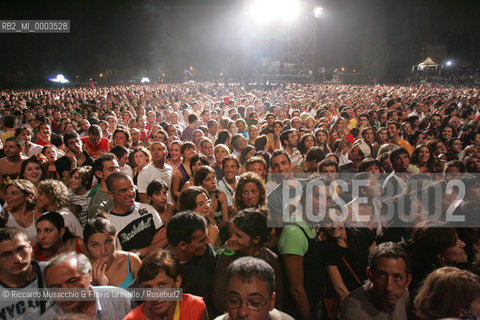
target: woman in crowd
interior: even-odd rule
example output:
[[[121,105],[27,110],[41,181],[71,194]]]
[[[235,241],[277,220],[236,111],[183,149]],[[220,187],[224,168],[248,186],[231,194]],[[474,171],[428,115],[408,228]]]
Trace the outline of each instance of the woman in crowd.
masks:
[[[459,160],[459,156],[462,150],[462,143],[461,139],[454,137],[452,138],[451,138],[446,141],[447,153],[447,161],[458,160]]]
[[[223,177],[218,183],[218,190],[223,192],[226,195],[230,213],[232,211],[234,202],[233,203],[234,192],[235,192],[238,179],[237,175],[239,171],[240,167],[239,161],[237,157],[233,155],[227,155],[223,160],[222,165],[222,169]]]
[[[183,143],[179,140],[173,140],[169,145],[169,154],[167,158],[166,163],[170,165],[172,168],[176,168],[181,165],[182,161],[181,150]]]
[[[266,188],[264,183],[260,177],[256,173],[250,172],[246,172],[240,176],[237,183],[236,190],[234,196],[234,207],[237,212],[247,208],[257,208],[264,209],[266,206]]]
[[[242,150],[239,159],[241,164],[241,168],[240,173],[244,173],[246,170],[245,165],[248,159],[249,159],[253,156],[256,151],[254,147],[249,145],[246,145]]]
[[[259,131],[256,125],[250,125],[248,128],[248,135],[249,141],[248,141],[250,145],[254,146],[255,139],[259,136]]]
[[[69,172],[67,187],[68,186],[70,193],[70,198],[72,202],[75,207],[75,212],[81,225],[85,226],[87,219],[87,210],[90,199],[88,196],[91,190],[91,186],[92,178],[90,173],[91,167],[78,167]]]
[[[74,251],[78,253],[87,252],[84,243],[81,238],[77,237],[71,233],[62,216],[57,212],[52,211],[44,214],[36,221],[37,244],[32,251],[36,261],[48,261],[57,255],[65,252]]]
[[[377,153],[378,153],[379,147],[378,143],[375,142],[375,132],[373,128],[371,127],[365,127],[361,132],[361,134],[363,141],[367,144],[370,149],[372,157],[376,157]]]
[[[414,228],[409,245],[410,252],[412,259],[412,282],[410,285],[411,292],[415,292],[419,285],[429,273],[441,267],[448,266],[457,266],[466,263],[468,259],[464,248],[466,244],[459,239],[455,228],[449,227],[444,223],[438,222],[430,222],[426,221],[421,223]]]
[[[220,314],[225,312],[225,295],[227,294],[225,284],[226,270],[231,263],[238,258],[246,256],[252,256],[263,260],[270,264],[275,272],[276,287],[275,291],[277,294],[275,302],[275,307],[280,308],[282,304],[283,289],[282,272],[279,264],[277,260],[277,255],[263,245],[269,240],[270,231],[267,227],[267,222],[264,213],[257,209],[250,208],[243,210],[236,214],[233,219],[231,235],[229,242],[230,248],[222,250],[218,257],[215,275],[215,284],[213,296],[213,303],[216,313]],[[233,253],[229,250],[233,249]]]
[[[132,160],[133,166],[133,181],[136,186],[138,180],[138,176],[141,170],[151,162],[151,155],[149,150],[142,146],[137,146],[134,150],[131,155],[130,154]],[[139,195],[137,190],[136,195],[136,201],[139,201]]]
[[[385,127],[382,127],[378,128],[376,136],[376,139],[375,139],[377,143],[380,147],[387,142],[387,136],[388,138],[387,130]]]
[[[215,146],[222,144],[226,145],[229,149],[230,151],[231,145],[230,146],[231,140],[231,135],[229,131],[227,130],[223,130],[218,133],[217,141],[216,139],[215,144]]]
[[[93,285],[102,286],[109,285],[126,289],[134,280],[141,263],[140,259],[136,254],[119,250],[117,248],[117,234],[114,225],[109,221],[107,216],[98,216],[94,219],[87,222],[83,231],[83,239],[92,263],[93,268],[92,273]]]
[[[77,237],[82,237],[82,227],[79,221],[72,212],[73,206],[69,194],[68,188],[61,181],[50,179],[48,179],[41,182],[37,188],[36,203],[36,214],[38,218],[43,212],[54,211],[62,215],[65,221],[65,224],[73,235]]]
[[[432,152],[433,157],[437,157],[441,154],[444,153],[448,152],[447,151],[445,144],[440,140],[431,140],[428,144],[429,147]]]
[[[278,120],[275,120],[273,124],[273,133],[268,133],[267,136],[267,141],[268,139],[267,146],[267,151],[270,153],[277,149],[280,149],[281,144],[280,143],[280,135],[284,127],[282,122]]]
[[[300,151],[303,157],[304,158],[305,158],[308,151],[312,147],[316,145],[316,141],[315,136],[311,133],[307,133],[301,137],[299,142],[298,143],[297,149]]]
[[[168,202],[168,193],[169,189],[167,185],[163,180],[155,179],[147,185],[147,195],[150,203],[159,214],[163,224],[166,226],[173,215],[175,210],[174,204]]]
[[[327,154],[332,152],[327,142],[328,142],[328,134],[327,130],[323,128],[320,128],[315,131],[315,137],[317,142],[317,146],[318,146]]]
[[[16,227],[24,231],[27,235],[29,241],[36,243],[36,232],[34,208],[34,198],[37,190],[31,181],[20,179],[22,180],[11,180],[5,187],[5,197],[6,203],[3,209],[2,217],[4,221],[4,226],[9,227]]]
[[[146,301],[131,311],[123,320],[154,319],[174,319],[207,320],[208,316],[206,307],[202,298],[188,294],[183,294],[182,299],[175,301],[150,300]],[[144,259],[140,268],[137,274],[137,280],[141,287],[148,289],[168,289],[181,288],[182,283],[181,268],[180,264],[173,254],[165,250],[159,250],[151,253]]]
[[[347,120],[343,118],[339,117],[331,128],[329,134],[329,145],[332,145],[335,140],[344,138],[344,135],[346,138],[346,142],[350,144],[348,145],[353,145],[354,141],[354,137],[350,132],[348,129]]]
[[[423,144],[416,146],[412,154],[411,160],[412,159],[411,163],[419,170],[419,173],[433,172],[433,158],[432,153],[427,145]]]
[[[36,186],[43,180],[47,178],[47,171],[46,167],[48,166],[47,161],[43,157],[39,156],[32,156],[22,162],[20,173],[20,178],[28,180]]]
[[[215,171],[217,180],[220,181],[223,177],[222,169],[222,165],[224,158],[230,154],[230,152],[227,146],[223,144],[219,144],[215,146],[214,151],[215,161],[211,166]]]
[[[179,196],[183,186],[192,176],[191,166],[191,162],[192,158],[196,155],[195,146],[192,142],[185,142],[181,147],[181,152],[183,160],[181,165],[174,169],[172,177],[171,189],[171,193],[174,200],[177,200]]]
[[[356,229],[350,227],[342,222],[334,222],[328,219],[324,224],[323,232],[326,237],[326,241],[322,243],[326,268],[329,279],[336,294],[341,302],[351,292],[360,286],[367,278],[366,269],[368,262],[369,249],[375,248],[375,233],[366,228]],[[331,207],[330,210],[336,210],[336,215],[341,215],[341,211],[340,207]]]
[[[199,154],[195,154],[192,158],[190,162],[190,167],[192,174],[192,175],[188,181],[184,184],[181,190],[182,191],[187,188],[195,185],[194,182],[194,177],[196,170],[202,166],[207,166],[209,165],[208,160],[205,155]]]
[[[214,170],[207,165],[203,165],[197,169],[194,175],[194,185],[202,187],[208,192],[211,203],[210,208],[214,213],[214,218],[220,228],[221,228],[227,225],[229,220],[228,207],[227,199],[224,193],[217,189],[217,183]]]
[[[197,186],[193,186],[186,189],[182,191],[179,197],[179,211],[190,210],[204,216],[208,224],[207,229],[207,234],[213,247],[217,250],[221,245],[221,240],[219,236],[219,229],[217,223],[214,218],[216,213],[212,210],[208,192],[202,187]]]
[[[453,267],[442,267],[429,274],[414,301],[415,311],[415,316],[420,320],[440,319],[447,318],[478,319],[480,316],[480,277],[473,273]]]
[[[52,179],[61,179],[56,170],[55,163],[57,159],[57,152],[56,148],[52,145],[48,145],[43,148],[41,153],[44,155],[47,160],[48,164],[47,176]]]
[[[314,128],[315,122],[314,118],[310,116],[307,116],[304,121],[304,126],[308,133],[312,133]]]
[[[454,135],[455,130],[453,126],[449,124],[445,124],[441,130],[441,140],[445,143],[450,139],[456,136]]]

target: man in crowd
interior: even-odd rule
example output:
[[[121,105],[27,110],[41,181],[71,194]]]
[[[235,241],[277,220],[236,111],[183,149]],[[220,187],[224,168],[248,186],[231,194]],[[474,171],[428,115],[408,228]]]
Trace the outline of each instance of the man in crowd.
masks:
[[[387,126],[387,131],[390,142],[391,143],[398,145],[400,147],[405,148],[410,156],[413,152],[414,148],[406,141],[400,137],[401,127],[401,126],[398,122],[394,121],[388,121]]]
[[[36,144],[43,146],[50,145],[51,143],[51,131],[49,123],[45,122],[41,122],[38,127],[37,138]]]
[[[65,156],[62,157],[55,161],[55,166],[58,173],[62,179],[65,179],[70,171],[77,167],[84,166],[91,166],[93,163],[93,159],[87,152],[83,151],[82,146],[82,142],[77,132],[73,131],[69,131],[64,134],[63,138],[64,144],[66,148]]]
[[[164,248],[167,244],[164,227],[160,217],[156,210],[148,204],[135,202],[136,188],[130,176],[122,172],[118,172],[110,174],[106,180],[106,182],[109,196],[113,199],[113,207],[109,212],[109,219],[115,227],[117,231],[117,236],[123,250],[135,252],[139,257],[144,257],[152,251],[160,248]]]
[[[410,158],[409,154],[407,150],[403,148],[397,148],[390,153],[390,161],[393,168],[393,172],[388,175],[383,184],[382,189],[382,194],[391,197],[397,195],[401,193],[405,190],[406,186],[406,182],[410,175],[408,168],[410,164]]]
[[[83,147],[86,152],[94,159],[98,158],[102,154],[107,152],[110,148],[110,143],[108,139],[104,138],[102,134],[102,130],[99,126],[95,124],[88,128],[88,136],[81,139],[83,143]]]
[[[182,287],[185,293],[189,293],[204,297],[208,308],[210,307],[211,297],[213,290],[213,283],[216,257],[207,234],[207,223],[205,218],[196,213],[189,211],[183,211],[173,216],[167,226],[167,236],[170,246],[167,248],[173,253],[183,266],[183,282]]]
[[[200,141],[200,149],[202,154],[206,156],[209,163],[209,164],[213,164],[216,161],[214,155],[214,149],[212,141],[208,138],[202,138]]]
[[[44,148],[40,145],[31,142],[32,134],[31,130],[29,127],[23,126],[25,127],[19,127],[15,129],[15,134],[13,135],[19,137],[24,141],[25,145],[24,150],[23,149],[22,155],[26,158],[39,154],[42,150]]]
[[[15,132],[15,117],[12,115],[7,115],[3,120],[3,132],[4,133],[0,134],[0,140],[1,138],[3,144],[5,144],[7,138],[14,136]]]
[[[181,138],[184,141],[192,141],[193,137],[193,133],[198,127],[198,119],[197,115],[193,114],[190,114],[188,117],[188,126],[184,129],[182,133]]]
[[[44,272],[47,288],[58,289],[83,289],[88,299],[70,299],[72,300],[61,299],[55,301],[55,305],[48,310],[40,319],[44,320],[59,319],[66,314],[73,313],[95,319],[113,320],[122,319],[131,311],[131,294],[127,291],[117,287],[109,286],[95,287],[90,285],[92,278],[92,266],[88,258],[84,254],[73,252],[67,252],[56,256],[46,264]]]
[[[143,203],[148,203],[148,197],[146,191],[149,183],[155,179],[159,179],[165,182],[168,187],[170,187],[173,173],[173,170],[171,166],[165,163],[166,156],[168,152],[165,144],[159,141],[154,141],[150,146],[150,151],[152,158],[152,162],[143,168],[140,172],[138,176],[138,183],[137,183],[140,200]]]
[[[274,291],[275,287],[275,276],[273,268],[266,261],[253,257],[244,257],[238,259],[231,263],[227,270],[226,279],[227,288],[226,305],[228,314],[217,317],[215,320],[240,320],[244,319],[267,320],[294,320],[290,316],[274,308],[276,295]]]
[[[8,138],[7,138],[5,143],[4,148],[5,157],[0,159],[0,175],[1,183],[6,183],[11,180],[19,178],[22,164],[24,159],[22,154],[24,147],[24,141],[18,137],[13,136]]]
[[[260,131],[260,135],[266,134],[273,133],[274,120],[275,122],[276,118],[275,114],[271,113],[266,116],[267,126]]]
[[[245,167],[248,172],[254,172],[258,174],[262,179],[265,183],[266,182],[267,176],[267,171],[268,167],[267,164],[264,159],[260,156],[254,156],[247,160]]]
[[[245,139],[243,135],[239,134],[235,134],[232,138],[231,142],[232,148],[235,150],[231,153],[234,155],[238,157],[240,157],[241,153],[243,149],[247,144],[248,141]]]
[[[410,269],[410,263],[408,253],[398,244],[390,242],[386,242],[381,244],[370,253],[369,260],[369,265],[367,272],[369,280],[367,283],[353,291],[346,297],[341,307],[340,320],[369,320],[373,319],[377,320],[390,319],[400,320],[407,319],[407,313],[409,298],[408,286],[411,280]]]
[[[25,233],[16,228],[2,228],[0,231],[0,290],[15,289],[15,288],[32,290],[44,287],[42,272],[45,263],[38,263],[32,260],[32,247]],[[38,319],[39,315],[45,312],[47,304],[39,299],[20,299],[16,300],[0,299],[0,319],[20,319],[29,320]]]
[[[113,207],[113,202],[108,193],[108,190],[106,184],[106,180],[108,176],[115,172],[119,172],[119,165],[114,154],[110,153],[105,153],[93,162],[92,166],[92,170],[94,174],[98,181],[97,187],[92,190],[91,194],[93,194],[88,206],[87,213],[89,218],[93,218],[97,215],[99,211],[105,212],[109,212]]]
[[[297,148],[298,143],[299,139],[298,131],[294,129],[290,129],[282,132],[280,136],[280,141],[282,146],[288,155],[292,164],[297,166],[303,160],[303,156]]]

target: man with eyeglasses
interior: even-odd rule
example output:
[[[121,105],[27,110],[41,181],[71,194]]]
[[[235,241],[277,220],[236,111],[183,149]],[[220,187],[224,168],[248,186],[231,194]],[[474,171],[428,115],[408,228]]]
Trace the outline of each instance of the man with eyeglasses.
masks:
[[[118,172],[110,174],[105,181],[109,196],[113,199],[113,207],[109,213],[109,219],[115,227],[117,231],[117,237],[123,250],[134,252],[142,258],[152,251],[166,246],[167,242],[164,225],[158,213],[151,205],[137,202],[135,202],[136,188],[130,176],[122,172]]]
[[[255,320],[293,320],[292,317],[274,308],[276,293],[274,292],[275,284],[274,270],[269,264],[260,259],[252,257],[244,257],[236,260],[228,267],[226,276],[227,288],[226,305],[228,314],[217,317],[215,320],[240,320],[244,319]]]
[[[45,287],[42,274],[45,263],[32,261],[32,248],[25,233],[17,228],[2,228],[0,231],[0,291],[5,294],[8,289],[25,289],[32,290]],[[18,300],[0,299],[0,319],[38,319],[39,315],[45,312],[47,307],[46,303],[37,299],[19,299]],[[9,296],[2,295],[4,298]]]

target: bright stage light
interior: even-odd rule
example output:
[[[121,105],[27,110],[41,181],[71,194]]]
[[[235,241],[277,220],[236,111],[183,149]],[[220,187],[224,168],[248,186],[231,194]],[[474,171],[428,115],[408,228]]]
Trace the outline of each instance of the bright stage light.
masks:
[[[141,83],[149,83],[150,81],[151,80],[147,77],[143,77],[141,80]]]
[[[298,16],[301,10],[300,5],[298,0],[254,0],[251,4],[247,11],[250,16],[255,20],[261,23],[267,23],[278,20],[286,22],[291,22],[295,20]]]
[[[452,61],[450,60],[449,59],[446,63],[447,66],[451,66],[452,65]]]
[[[313,11],[313,13],[315,18],[319,18],[321,15],[323,11],[323,8],[321,7],[315,7]]]
[[[53,82],[65,84],[63,83],[69,83],[69,81],[63,76],[65,75],[59,74],[58,74],[56,78],[52,79],[48,79]]]

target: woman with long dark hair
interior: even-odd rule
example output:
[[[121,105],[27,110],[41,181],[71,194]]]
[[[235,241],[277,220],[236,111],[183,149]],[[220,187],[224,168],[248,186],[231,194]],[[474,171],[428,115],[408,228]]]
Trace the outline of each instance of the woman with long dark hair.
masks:
[[[44,214],[36,221],[37,237],[37,244],[34,248],[33,253],[36,261],[46,261],[50,260],[57,255],[64,252],[75,251],[78,253],[86,252],[86,248],[82,239],[74,236],[66,225],[62,215],[57,212],[52,211]]]
[[[83,238],[88,253],[91,258],[92,268],[92,273],[93,285],[102,286],[108,285],[123,288],[127,288],[134,280],[141,263],[140,259],[136,254],[119,250],[117,248],[117,233],[113,224],[109,221],[107,216],[98,215],[95,219],[88,221],[83,231]]]

